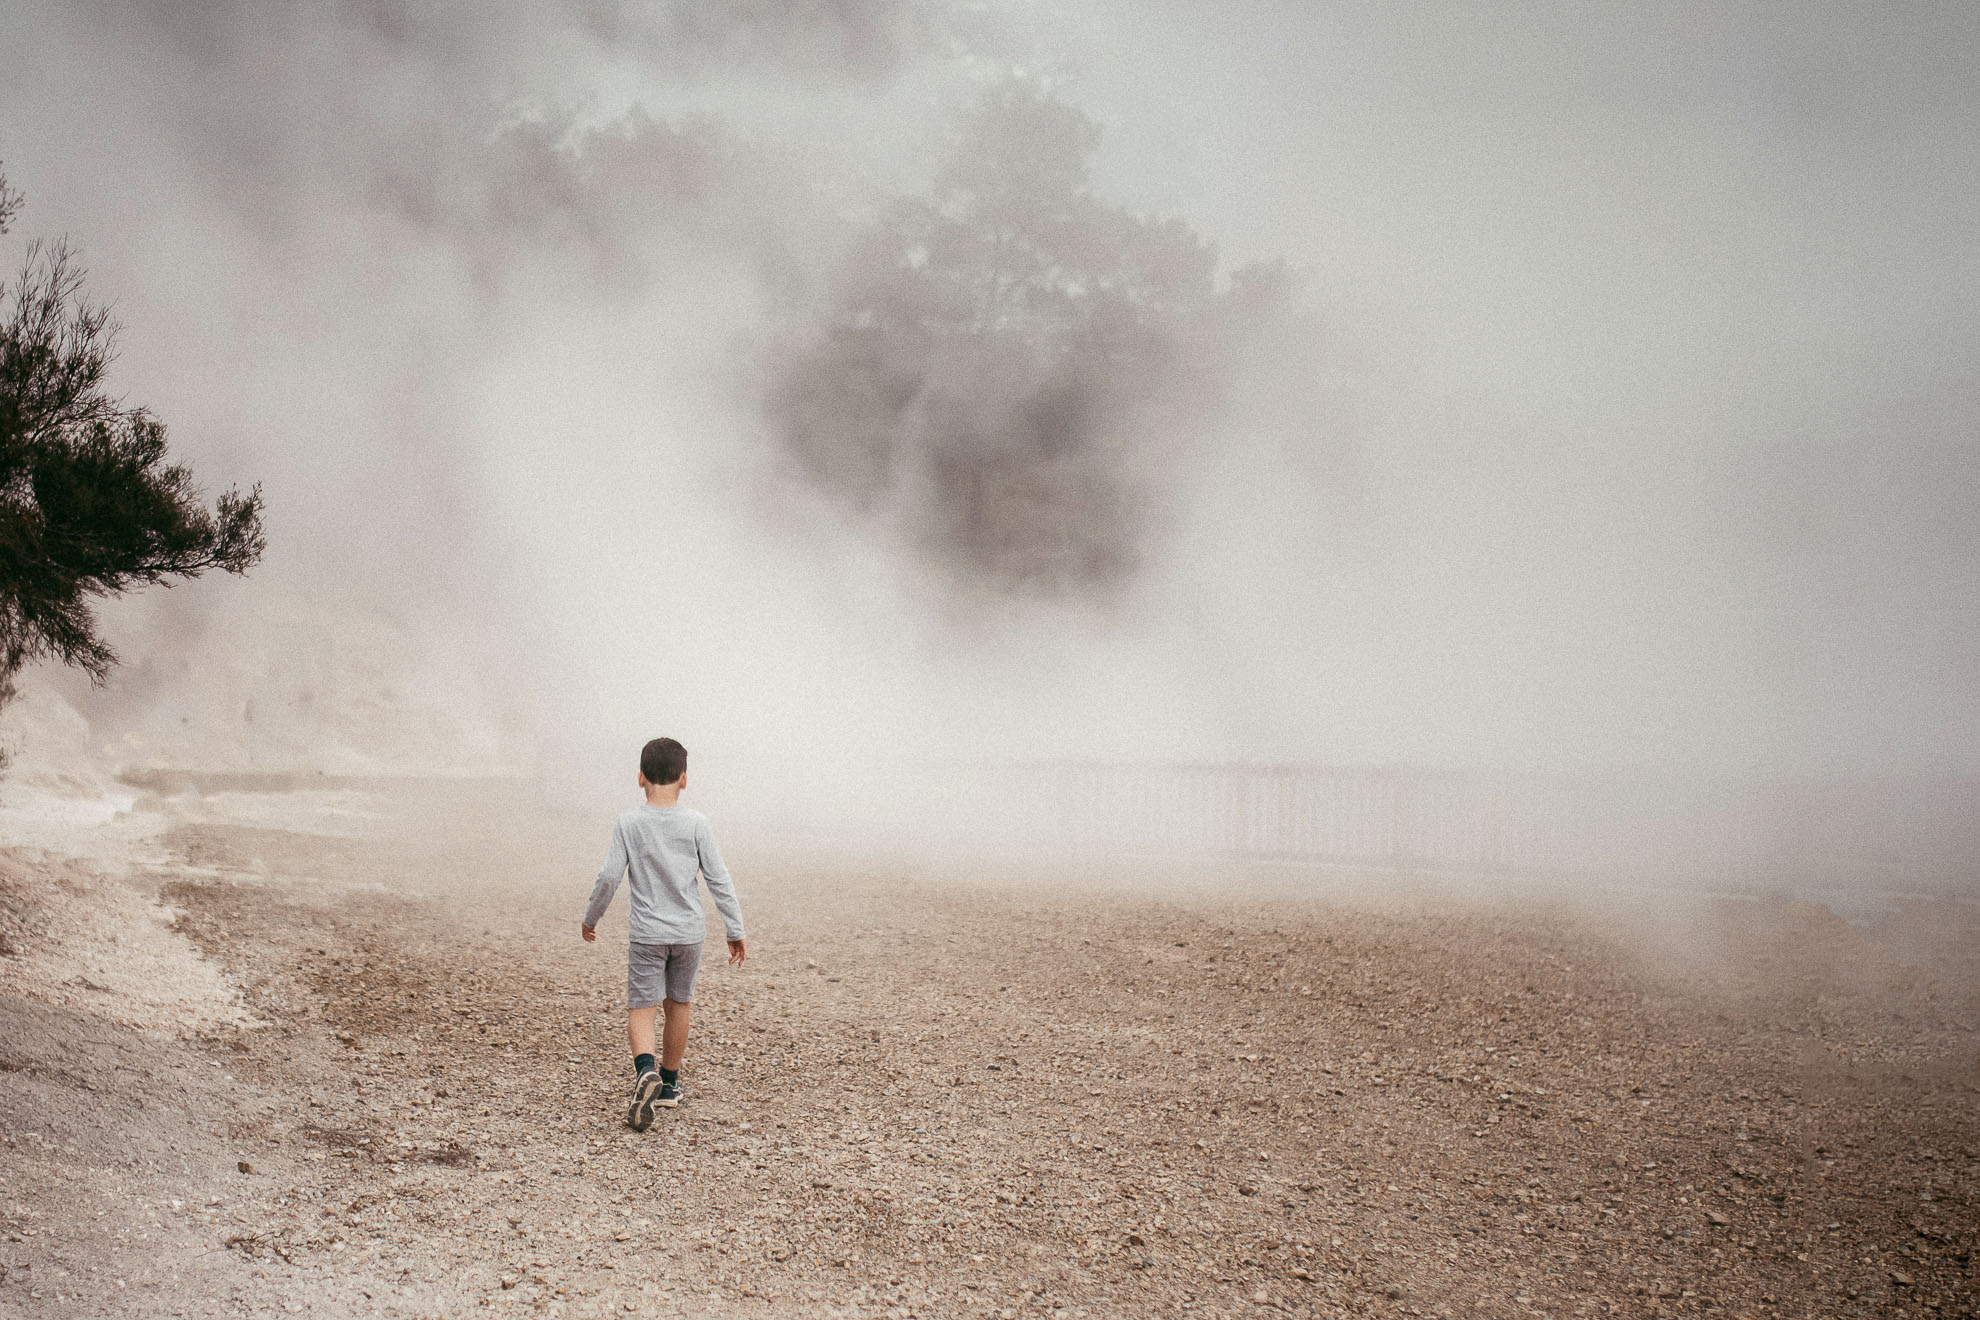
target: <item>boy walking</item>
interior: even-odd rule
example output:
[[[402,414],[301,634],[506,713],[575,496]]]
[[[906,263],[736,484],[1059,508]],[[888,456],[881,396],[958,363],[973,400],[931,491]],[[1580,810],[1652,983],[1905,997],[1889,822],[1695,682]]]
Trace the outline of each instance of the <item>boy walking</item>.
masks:
[[[628,1125],[643,1132],[650,1124],[655,1106],[676,1107],[685,1091],[678,1078],[688,1035],[691,1000],[707,929],[696,878],[705,879],[725,926],[731,966],[743,964],[746,954],[743,920],[730,875],[721,859],[705,816],[678,803],[685,784],[686,750],[677,740],[659,737],[642,748],[638,782],[647,804],[620,815],[583,919],[582,938],[590,942],[623,877],[630,871],[630,942],[628,960],[628,1033],[637,1080],[628,1114]],[[664,1027],[657,1067],[655,1057],[655,1014],[664,1005]]]

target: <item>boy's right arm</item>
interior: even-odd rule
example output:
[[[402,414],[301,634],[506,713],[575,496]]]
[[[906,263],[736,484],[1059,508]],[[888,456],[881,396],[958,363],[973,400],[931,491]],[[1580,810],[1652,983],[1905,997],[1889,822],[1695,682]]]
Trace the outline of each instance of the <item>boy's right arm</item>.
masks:
[[[614,896],[627,868],[629,856],[621,825],[615,824],[610,847],[606,858],[599,871],[583,920],[582,935],[587,942],[595,940],[595,929]]]

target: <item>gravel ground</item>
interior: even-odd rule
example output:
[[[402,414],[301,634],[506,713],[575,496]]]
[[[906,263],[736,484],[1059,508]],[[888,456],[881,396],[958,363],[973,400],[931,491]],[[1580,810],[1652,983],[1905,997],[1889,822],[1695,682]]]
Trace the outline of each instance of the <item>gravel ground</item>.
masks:
[[[440,838],[383,819],[360,838],[233,824],[182,825],[121,885],[168,906],[175,931],[234,984],[246,1010],[187,1032],[138,1030],[67,996],[0,993],[0,1315],[1165,1316],[1974,1315],[1980,1157],[1980,908],[1960,899],[1909,900],[1852,926],[1819,906],[1783,901],[1438,890],[1385,877],[1332,876],[925,860],[731,843],[752,937],[745,969],[721,965],[719,931],[703,967],[683,1105],[638,1135],[624,1127],[623,899],[594,946],[579,942],[576,922],[605,826],[520,803],[453,796],[440,816],[467,825]],[[39,904],[57,871],[76,895],[75,865],[0,854],[6,958],[50,927]]]

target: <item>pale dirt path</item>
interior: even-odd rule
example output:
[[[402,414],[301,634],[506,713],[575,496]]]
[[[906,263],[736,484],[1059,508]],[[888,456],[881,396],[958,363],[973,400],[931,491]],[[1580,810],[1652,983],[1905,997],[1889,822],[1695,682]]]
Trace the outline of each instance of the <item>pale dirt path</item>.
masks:
[[[0,1217],[0,1315],[1158,1315],[1972,1315],[1980,1118],[1973,907],[1944,903],[1864,935],[1811,908],[1762,903],[1712,909],[1688,933],[1711,960],[1655,969],[1583,915],[1435,900],[1392,907],[1172,888],[1155,897],[985,864],[941,868],[733,845],[755,956],[737,973],[710,951],[688,1068],[690,1102],[639,1136],[623,1128],[623,903],[592,947],[573,930],[602,828],[521,800],[414,813],[478,828],[340,840],[238,826],[182,828],[154,882],[268,1025],[219,1031],[198,1044],[142,1043],[77,1013],[16,1032],[0,1072],[9,1118],[46,1110],[39,1146],[13,1130],[4,1149],[12,1218]]]

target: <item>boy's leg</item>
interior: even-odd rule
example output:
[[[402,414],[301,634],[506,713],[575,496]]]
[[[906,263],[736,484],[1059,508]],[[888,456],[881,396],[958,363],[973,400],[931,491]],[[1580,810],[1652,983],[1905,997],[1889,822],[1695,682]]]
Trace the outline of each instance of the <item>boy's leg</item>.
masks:
[[[664,1031],[659,1065],[668,1072],[676,1072],[681,1065],[689,1032],[691,1003],[668,998],[664,1003]],[[646,1020],[646,1038],[649,1051],[653,1037],[653,1015],[649,1008]]]
[[[643,1131],[651,1124],[654,1106],[658,1103],[661,1081],[658,1071],[653,1065],[655,1006],[628,1009],[628,1037],[634,1056],[636,1082],[627,1117],[628,1124],[636,1131]]]
[[[627,1118],[628,1123],[635,1131],[644,1131],[651,1123],[654,1107],[658,1102],[661,1083],[653,1058],[656,1008],[664,964],[649,946],[631,944],[628,958],[628,1040],[633,1054],[637,1079]]]
[[[628,1040],[638,1068],[642,1070],[653,1066],[656,1007],[666,996],[666,971],[669,947],[635,943],[629,943],[627,994],[628,1022]]]
[[[664,1018],[660,1069],[661,1087],[656,1103],[666,1108],[678,1105],[683,1092],[679,1074],[688,1036],[695,975],[700,960],[701,945],[672,945],[667,963],[666,992],[662,1007]]]
[[[650,1006],[628,1009],[628,1037],[632,1053],[635,1057],[654,1054],[655,1050],[655,1022],[657,1007]]]
[[[700,944],[683,944],[670,947],[667,961],[663,1007],[664,1019],[661,1066],[666,1074],[678,1071],[684,1055],[695,983],[702,951]]]

